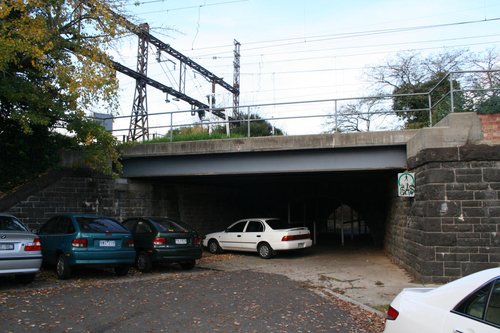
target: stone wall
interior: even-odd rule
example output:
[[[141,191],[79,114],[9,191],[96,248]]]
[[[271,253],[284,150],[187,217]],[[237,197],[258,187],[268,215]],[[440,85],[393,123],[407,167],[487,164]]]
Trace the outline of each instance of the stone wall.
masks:
[[[13,193],[12,197],[2,198],[0,210],[14,215],[20,218],[31,228],[38,228],[46,220],[52,216],[63,213],[95,213],[114,217],[120,219],[127,216],[142,215],[151,215],[153,206],[151,184],[121,179],[115,179],[84,170],[60,170],[46,175]],[[51,181],[46,181],[46,176]]]
[[[393,198],[392,210],[387,227],[385,248],[392,258],[403,266],[421,281],[441,283],[490,267],[497,267],[500,263],[500,153],[498,146],[478,145],[467,145],[462,147],[425,149],[409,161],[410,170],[416,173],[416,196],[412,198]]]

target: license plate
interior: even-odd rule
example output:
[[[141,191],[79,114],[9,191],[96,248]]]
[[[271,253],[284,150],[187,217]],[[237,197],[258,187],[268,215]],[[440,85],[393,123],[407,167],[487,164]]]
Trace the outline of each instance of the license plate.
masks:
[[[115,247],[116,245],[115,241],[113,240],[100,240],[99,242],[99,246],[102,247]]]
[[[301,248],[305,247],[305,243],[298,243],[298,247]]]
[[[0,244],[0,250],[14,250],[14,244]]]
[[[187,244],[187,239],[177,239],[176,238],[175,243],[180,245],[181,244]]]

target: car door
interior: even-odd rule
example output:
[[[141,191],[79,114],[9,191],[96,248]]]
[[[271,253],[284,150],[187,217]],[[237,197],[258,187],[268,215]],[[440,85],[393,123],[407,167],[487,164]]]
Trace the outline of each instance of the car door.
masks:
[[[42,227],[39,232],[39,235],[42,246],[42,254],[45,261],[51,264],[55,264],[58,251],[61,250],[65,253],[68,253],[73,235],[72,235],[75,231],[70,218],[63,216],[57,216],[47,221]]]
[[[153,250],[153,240],[157,234],[156,230],[152,227],[149,221],[143,219],[139,219],[136,224],[133,232],[135,247],[136,249],[141,251],[148,250]]]
[[[454,310],[450,312],[443,328],[443,332],[463,333],[496,333],[500,332],[500,278],[482,287],[462,301]]]
[[[224,249],[235,250],[245,250],[245,247],[243,245],[243,232],[248,221],[240,221],[227,228],[221,236],[219,242],[220,246]]]
[[[257,220],[249,220],[247,225],[241,237],[241,245],[245,250],[252,251],[257,251],[257,245],[262,239],[264,230],[264,226],[262,222]]]
[[[153,250],[153,239],[156,234],[153,229],[151,225],[147,220],[139,218],[131,218],[123,222],[123,225],[128,229],[129,229],[134,239],[134,248],[139,251],[149,250]]]

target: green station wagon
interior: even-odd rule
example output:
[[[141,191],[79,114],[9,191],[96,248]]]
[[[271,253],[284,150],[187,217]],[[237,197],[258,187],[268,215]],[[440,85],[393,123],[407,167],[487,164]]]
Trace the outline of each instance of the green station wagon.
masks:
[[[127,219],[122,223],[133,233],[135,248],[137,252],[136,265],[137,269],[142,272],[148,272],[152,270],[153,263],[179,263],[183,269],[191,269],[195,266],[196,260],[201,258],[202,254],[201,240],[193,229],[181,222],[169,218],[153,217],[137,217]]]
[[[114,267],[116,274],[120,276],[127,274],[135,259],[135,254],[133,238],[129,231],[117,221],[109,217],[85,214],[66,214],[53,217],[43,224],[38,233],[42,247],[42,254],[44,263],[56,266],[56,273],[60,279],[66,279],[70,277],[74,266],[87,265],[105,265]]]

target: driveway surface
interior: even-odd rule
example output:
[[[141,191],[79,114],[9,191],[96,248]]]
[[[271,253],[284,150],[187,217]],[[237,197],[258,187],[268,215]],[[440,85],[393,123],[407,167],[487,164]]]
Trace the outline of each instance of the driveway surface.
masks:
[[[392,300],[403,288],[412,287],[434,287],[435,285],[417,283],[402,269],[390,261],[381,249],[376,249],[372,247],[324,247],[316,246],[301,252],[282,253],[269,260],[261,259],[256,253],[229,252],[227,260],[206,261],[202,263],[202,267],[227,271],[238,271],[244,269],[249,269],[253,271],[284,275],[293,280],[301,282],[309,287],[321,292],[335,295],[373,310],[384,312]],[[203,253],[205,257],[211,255]]]
[[[44,271],[33,284],[25,287],[4,281],[0,286],[0,319],[2,332],[201,332],[381,332],[381,318],[333,298],[322,297],[306,286],[283,275],[243,270],[222,271],[202,268],[209,260],[211,264],[225,257],[201,259],[200,266],[191,271],[183,271],[173,266],[162,267],[149,274],[144,274],[134,271],[126,277],[118,278],[109,271],[87,270],[81,272],[69,281],[58,281],[52,271]]]

